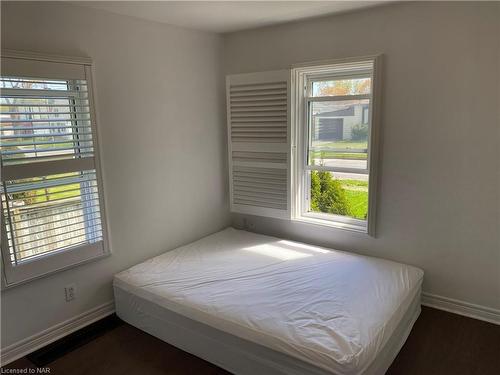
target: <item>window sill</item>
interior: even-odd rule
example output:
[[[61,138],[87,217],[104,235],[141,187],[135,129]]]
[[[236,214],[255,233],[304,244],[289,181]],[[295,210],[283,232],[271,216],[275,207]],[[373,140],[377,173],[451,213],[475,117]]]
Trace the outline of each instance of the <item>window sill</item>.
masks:
[[[299,217],[293,218],[292,221],[296,222],[337,229],[366,234],[368,235],[367,223],[360,220],[353,219],[348,222],[339,221],[328,219],[324,219],[316,217],[300,216]]]
[[[74,248],[63,251],[31,261],[27,261],[16,266],[4,265],[1,291],[9,289],[65,270],[105,258],[112,254],[104,248],[104,244],[102,241],[82,248]]]

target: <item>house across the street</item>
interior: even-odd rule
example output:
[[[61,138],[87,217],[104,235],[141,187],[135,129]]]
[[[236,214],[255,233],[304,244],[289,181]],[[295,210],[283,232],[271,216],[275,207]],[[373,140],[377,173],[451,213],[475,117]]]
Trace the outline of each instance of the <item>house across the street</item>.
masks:
[[[323,103],[314,103],[314,111],[312,115],[312,125],[313,139],[319,141],[333,141],[352,140],[352,130],[354,126],[368,126],[369,116],[369,104],[359,103],[344,105],[332,104],[328,102]]]

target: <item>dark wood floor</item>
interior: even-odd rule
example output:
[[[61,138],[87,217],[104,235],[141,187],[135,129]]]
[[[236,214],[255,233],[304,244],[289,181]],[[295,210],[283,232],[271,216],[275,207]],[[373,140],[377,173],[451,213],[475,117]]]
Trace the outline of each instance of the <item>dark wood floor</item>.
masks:
[[[415,325],[406,343],[389,370],[389,375],[500,375],[500,326],[429,308],[423,307],[422,313]],[[51,374],[93,375],[138,374],[144,375],[167,374],[223,375],[229,373],[217,367],[167,344],[127,324],[122,324],[98,337],[92,341],[64,355],[48,364]],[[26,357],[5,366],[11,368],[32,368],[36,367]]]

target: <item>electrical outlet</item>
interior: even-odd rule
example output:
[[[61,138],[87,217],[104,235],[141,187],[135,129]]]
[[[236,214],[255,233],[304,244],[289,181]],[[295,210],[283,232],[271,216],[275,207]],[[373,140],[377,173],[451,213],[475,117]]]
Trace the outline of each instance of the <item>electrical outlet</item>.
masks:
[[[251,220],[247,220],[246,223],[246,230],[250,231],[254,231],[255,229],[255,223]]]
[[[64,288],[65,290],[65,298],[66,302],[69,302],[75,299],[76,297],[76,286],[74,283],[68,285]]]
[[[242,221],[244,231],[245,230],[250,231],[254,231],[255,229],[255,223],[251,220],[245,217]]]

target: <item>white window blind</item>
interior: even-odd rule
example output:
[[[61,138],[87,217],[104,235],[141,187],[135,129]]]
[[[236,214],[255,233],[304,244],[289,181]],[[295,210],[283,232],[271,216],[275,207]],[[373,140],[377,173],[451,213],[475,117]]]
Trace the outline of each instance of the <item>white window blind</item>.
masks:
[[[0,82],[0,153],[2,169],[2,233],[5,237],[2,246],[5,280],[7,285],[21,282],[104,255],[108,252],[107,239],[94,117],[90,66],[88,62],[72,61],[58,62],[48,58],[17,56],[7,57],[3,55]]]
[[[71,80],[37,79],[22,77],[1,77],[2,101],[2,161],[4,166],[50,160],[71,159],[77,157],[93,157],[92,133],[90,119],[87,84],[85,80]]]
[[[234,75],[228,76],[226,81],[230,179],[230,203],[232,212],[286,218],[290,217],[289,196],[290,172],[289,165],[290,144],[289,135],[289,102],[290,72],[287,70]]]

